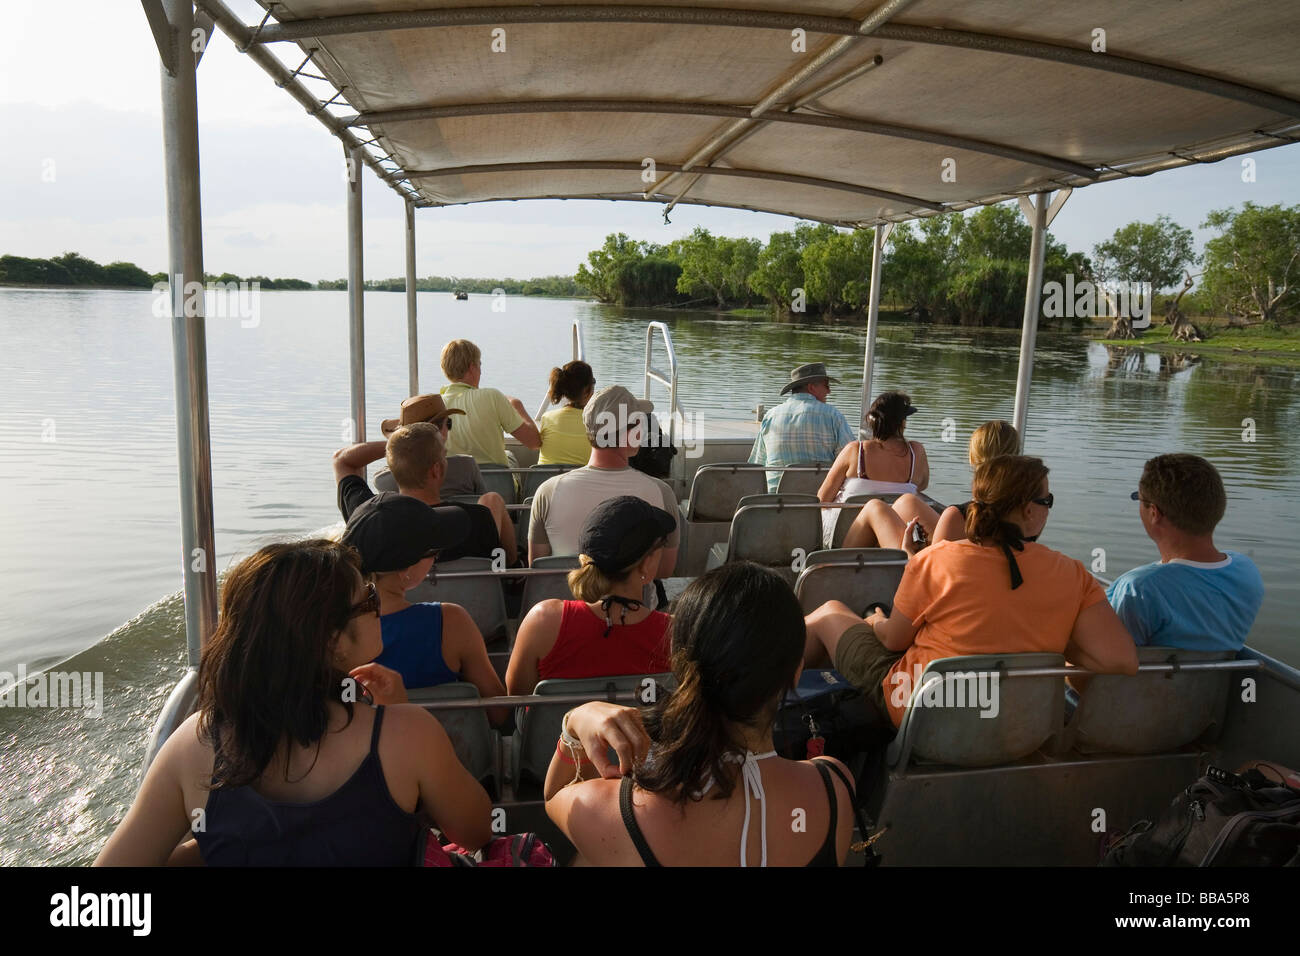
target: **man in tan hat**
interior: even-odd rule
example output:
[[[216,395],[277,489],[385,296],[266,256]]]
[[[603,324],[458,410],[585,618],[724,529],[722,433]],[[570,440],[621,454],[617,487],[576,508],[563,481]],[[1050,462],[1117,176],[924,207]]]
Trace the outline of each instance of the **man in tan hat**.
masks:
[[[365,480],[365,466],[384,456],[399,492],[434,506],[443,504],[441,491],[445,474],[447,458],[440,425],[430,422],[418,422],[389,429],[392,420],[384,422],[384,431],[391,431],[388,440],[358,443],[333,453],[333,469],[338,488],[338,506],[345,519],[362,503],[375,495]],[[449,503],[466,511],[470,519],[470,534],[464,542],[439,554],[441,561],[450,561],[462,557],[494,557],[498,548],[503,551],[507,567],[515,565],[518,558],[514,527],[500,494],[488,493],[481,496],[478,504]]]
[[[832,383],[838,384],[838,380],[830,376],[823,362],[801,365],[791,372],[790,380],[781,390],[781,394],[791,393],[787,401],[766,413],[748,462],[776,467],[834,462],[841,448],[855,440],[855,436],[842,412],[828,402]],[[768,491],[775,494],[780,482],[781,472],[768,472]]]
[[[408,398],[402,402],[399,419],[385,419],[381,425],[381,432],[387,438],[398,427],[419,422],[431,422],[439,427],[444,446],[448,444],[454,425],[452,416],[466,416],[464,410],[447,408],[440,394],[425,394]],[[471,455],[454,455],[449,453],[446,457],[446,472],[440,492],[443,498],[463,496],[484,496],[488,491],[477,463]],[[390,471],[386,469],[375,475],[374,484],[379,491],[398,491],[397,484]]]
[[[631,468],[627,461],[639,451],[654,403],[636,398],[623,386],[611,386],[597,392],[583,408],[583,421],[592,449],[588,465],[549,478],[535,493],[530,517],[528,546],[530,562],[545,555],[576,555],[582,526],[597,505],[610,498],[631,494],[676,517],[679,503],[668,483]],[[679,531],[674,530],[667,540],[654,579],[671,576],[677,558]]]

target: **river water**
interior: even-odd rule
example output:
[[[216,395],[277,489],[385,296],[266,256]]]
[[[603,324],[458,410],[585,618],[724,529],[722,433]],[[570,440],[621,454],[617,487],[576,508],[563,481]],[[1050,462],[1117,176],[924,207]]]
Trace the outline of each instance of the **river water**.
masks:
[[[0,864],[83,863],[92,859],[133,797],[148,730],[185,661],[170,321],[155,316],[149,292],[0,290],[0,672],[48,667],[104,674],[103,717],[72,710],[0,709]],[[1129,499],[1146,457],[1185,450],[1211,458],[1227,482],[1230,503],[1216,543],[1251,555],[1263,572],[1268,595],[1249,643],[1292,664],[1300,662],[1294,617],[1300,602],[1294,539],[1300,512],[1300,369],[1109,350],[1071,333],[1040,333],[1025,450],[1047,460],[1057,502],[1043,541],[1091,565],[1103,557],[1107,577],[1157,558]],[[271,539],[310,533],[338,523],[329,455],[345,441],[349,413],[346,296],[337,292],[263,292],[255,315],[207,321],[217,563],[219,570]],[[858,325],[768,321],[695,313],[629,311],[577,301],[512,298],[497,312],[487,295],[456,303],[449,294],[419,295],[422,387],[441,386],[438,350],[450,337],[471,337],[483,350],[484,380],[537,407],[551,367],[570,357],[569,324],[582,319],[587,353],[601,385],[620,383],[640,392],[647,320],[668,323],[679,360],[681,402],[689,415],[746,420],[757,403],[773,406],[792,366],[823,360],[842,381],[831,398],[853,420],[857,419],[864,334]],[[883,322],[874,389],[905,388],[920,411],[908,421],[908,435],[925,443],[932,467],[931,495],[963,501],[970,484],[965,442],[973,427],[990,418],[1011,418],[1019,341],[1017,332],[931,327]],[[366,295],[367,407],[371,437],[407,394],[405,306],[401,293]]]

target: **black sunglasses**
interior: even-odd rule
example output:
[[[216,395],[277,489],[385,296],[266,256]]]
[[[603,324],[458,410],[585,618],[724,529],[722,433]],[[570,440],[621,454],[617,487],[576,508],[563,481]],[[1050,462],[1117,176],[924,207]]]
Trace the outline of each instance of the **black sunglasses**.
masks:
[[[1045,498],[1031,498],[1031,502],[1042,505],[1050,510],[1053,506],[1054,502],[1054,495],[1050,492]]]
[[[380,616],[380,601],[376,586],[373,582],[366,582],[367,596],[351,608],[349,619],[373,612],[376,616]]]

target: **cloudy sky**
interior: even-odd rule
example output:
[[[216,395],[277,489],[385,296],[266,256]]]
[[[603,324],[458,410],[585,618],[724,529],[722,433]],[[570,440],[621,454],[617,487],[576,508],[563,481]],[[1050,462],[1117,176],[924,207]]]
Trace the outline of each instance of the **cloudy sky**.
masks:
[[[0,115],[8,132],[0,157],[0,253],[40,257],[75,251],[99,261],[130,260],[152,272],[166,269],[158,57],[145,17],[137,0],[4,0],[5,28],[0,35]],[[346,275],[344,188],[340,177],[341,147],[321,126],[219,33],[199,66],[199,86],[205,261],[207,271],[322,279]],[[419,274],[500,277],[570,273],[612,230],[663,243],[702,225],[717,233],[758,237],[792,226],[787,218],[736,211],[679,207],[666,227],[656,205],[539,201],[474,205],[417,211]],[[1256,182],[1242,183],[1240,159],[1090,187],[1070,198],[1051,229],[1068,247],[1087,251],[1126,222],[1167,214],[1196,232],[1207,211],[1248,201],[1264,204],[1300,202],[1300,145],[1256,153]],[[401,201],[366,172],[366,276],[378,278],[402,275],[404,248]],[[232,0],[229,4],[249,22],[260,20],[260,8],[248,0]],[[280,55],[292,58],[298,47],[281,44]]]

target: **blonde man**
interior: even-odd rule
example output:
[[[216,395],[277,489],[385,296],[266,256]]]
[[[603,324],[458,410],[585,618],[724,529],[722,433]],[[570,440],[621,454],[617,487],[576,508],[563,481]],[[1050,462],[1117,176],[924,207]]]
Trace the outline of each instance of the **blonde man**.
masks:
[[[346,520],[363,503],[376,495],[365,481],[365,467],[384,456],[400,493],[418,499],[431,506],[442,506],[440,489],[446,473],[446,452],[438,425],[425,421],[395,428],[387,441],[374,441],[355,444],[334,453],[333,466],[338,489],[338,507]],[[466,511],[470,520],[470,533],[464,542],[440,553],[440,561],[450,561],[462,557],[493,557],[497,548],[504,550],[507,565],[514,565],[518,559],[514,528],[501,495],[489,493],[479,497],[479,504],[447,503]]]
[[[480,387],[482,370],[480,349],[468,340],[458,339],[447,343],[441,351],[441,367],[450,384],[440,390],[448,408],[466,412],[464,427],[456,427],[448,437],[448,454],[471,454],[479,464],[511,465],[505,446],[503,433],[509,433],[528,449],[540,449],[541,443],[538,428],[517,398],[508,397],[497,389]]]

